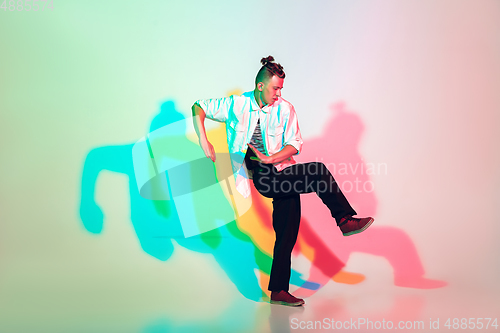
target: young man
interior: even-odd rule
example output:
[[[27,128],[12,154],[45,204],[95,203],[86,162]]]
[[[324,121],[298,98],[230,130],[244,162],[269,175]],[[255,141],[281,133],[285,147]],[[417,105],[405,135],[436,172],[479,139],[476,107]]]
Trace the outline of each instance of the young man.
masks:
[[[300,205],[300,194],[315,192],[330,210],[332,216],[345,236],[362,232],[372,224],[374,218],[352,218],[356,213],[344,196],[331,174],[323,163],[315,162],[300,164],[295,162],[292,156],[299,153],[303,143],[293,105],[280,97],[285,75],[282,65],[274,62],[273,56],[261,59],[262,66],[256,77],[254,91],[248,92],[240,96],[196,101],[192,108],[195,128],[199,138],[199,143],[207,157],[215,162],[215,150],[206,137],[204,122],[205,118],[226,123],[228,145],[236,178],[236,188],[246,198],[250,193],[248,174],[253,174],[253,182],[256,189],[265,197],[273,198],[273,225],[276,235],[269,286],[271,293],[271,303],[292,306],[300,306],[306,303],[288,292],[291,269],[291,254],[297,238],[301,214]]]

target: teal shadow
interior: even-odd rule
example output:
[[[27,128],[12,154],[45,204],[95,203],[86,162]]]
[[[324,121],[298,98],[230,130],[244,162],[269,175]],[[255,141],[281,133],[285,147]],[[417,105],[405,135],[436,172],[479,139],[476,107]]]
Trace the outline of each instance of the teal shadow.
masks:
[[[146,253],[162,261],[168,260],[173,254],[174,249],[172,239],[176,241],[180,246],[192,251],[211,254],[241,294],[250,300],[259,301],[265,296],[259,285],[255,270],[259,270],[267,274],[270,273],[272,258],[261,250],[254,244],[249,236],[239,229],[235,221],[205,233],[187,238],[184,237],[179,216],[172,200],[149,200],[142,197],[139,193],[136,182],[132,158],[132,148],[134,143],[121,145],[103,146],[92,149],[87,155],[84,162],[81,181],[81,198],[79,212],[82,223],[86,230],[93,234],[101,234],[104,226],[104,213],[95,199],[95,189],[97,180],[101,171],[108,171],[127,175],[128,181],[130,200],[131,221],[141,247]],[[161,105],[159,114],[155,116],[150,125],[150,132],[177,121],[185,119],[184,115],[177,111],[173,101],[166,101]],[[319,288],[319,284],[303,280],[299,273],[293,270],[290,283],[303,288],[315,290]]]

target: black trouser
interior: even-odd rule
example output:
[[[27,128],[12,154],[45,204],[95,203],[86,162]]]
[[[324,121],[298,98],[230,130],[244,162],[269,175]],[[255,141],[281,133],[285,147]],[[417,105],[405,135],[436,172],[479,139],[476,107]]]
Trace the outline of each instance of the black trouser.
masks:
[[[273,227],[276,234],[276,238],[273,255],[273,260],[268,290],[273,291],[288,291],[291,268],[291,254],[297,238],[301,215],[300,194],[316,192],[326,206],[330,209],[332,217],[336,219],[338,225],[341,218],[347,215],[357,215],[350,205],[338,186],[334,178],[324,164],[320,162],[310,162],[312,163],[297,164],[290,166],[279,172],[270,164],[261,164],[254,168],[253,182],[257,190],[265,197],[273,198]]]

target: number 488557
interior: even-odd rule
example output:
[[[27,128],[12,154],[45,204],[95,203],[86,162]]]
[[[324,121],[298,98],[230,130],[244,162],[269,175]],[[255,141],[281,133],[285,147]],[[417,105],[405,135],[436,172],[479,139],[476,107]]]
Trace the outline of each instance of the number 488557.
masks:
[[[0,9],[12,11],[40,11],[38,10],[44,11],[44,9],[48,9],[52,10],[54,9],[53,4],[53,0],[4,0],[1,4]]]

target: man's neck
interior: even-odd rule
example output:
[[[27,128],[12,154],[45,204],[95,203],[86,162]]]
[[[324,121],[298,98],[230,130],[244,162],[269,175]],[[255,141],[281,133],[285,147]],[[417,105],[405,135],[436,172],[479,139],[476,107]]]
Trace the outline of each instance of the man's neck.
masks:
[[[263,108],[265,105],[261,99],[261,94],[259,90],[257,89],[255,89],[254,92],[254,97],[256,101],[260,108]]]

